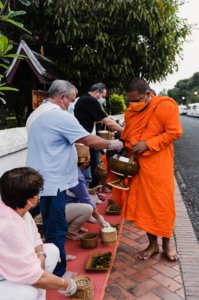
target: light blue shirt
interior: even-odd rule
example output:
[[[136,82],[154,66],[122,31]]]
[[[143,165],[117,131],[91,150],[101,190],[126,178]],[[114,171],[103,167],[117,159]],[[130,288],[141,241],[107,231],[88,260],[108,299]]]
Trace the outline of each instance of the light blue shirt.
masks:
[[[33,122],[29,130],[28,137],[28,148],[26,166],[31,167],[40,172],[44,179],[44,190],[41,196],[56,196],[59,188],[62,191],[75,186],[78,184],[78,177],[77,156],[76,147],[72,144],[80,138],[90,135],[79,123],[77,119],[66,111],[61,110],[59,106],[57,107],[42,114]],[[46,101],[41,105],[45,105]]]

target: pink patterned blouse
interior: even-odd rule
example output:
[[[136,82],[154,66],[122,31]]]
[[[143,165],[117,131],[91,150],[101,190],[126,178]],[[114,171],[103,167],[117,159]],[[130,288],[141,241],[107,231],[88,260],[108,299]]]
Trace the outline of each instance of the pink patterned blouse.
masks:
[[[40,261],[37,256],[34,248],[39,245],[43,244],[35,223],[32,217],[28,211],[23,218],[12,209],[4,204],[0,198],[0,280],[5,279],[10,281],[21,284],[32,284],[36,282],[42,275],[44,271],[41,267]]]

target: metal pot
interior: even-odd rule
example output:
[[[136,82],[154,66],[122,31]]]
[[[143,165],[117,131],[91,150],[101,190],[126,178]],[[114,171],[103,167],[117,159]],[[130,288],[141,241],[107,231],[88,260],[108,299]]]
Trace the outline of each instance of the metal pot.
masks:
[[[133,155],[130,157],[128,162],[126,162],[122,160],[123,156],[117,154],[110,158],[109,159],[109,167],[112,173],[121,176],[125,178],[128,177],[132,177],[132,176],[137,174],[140,168],[138,163],[137,160],[135,160]]]

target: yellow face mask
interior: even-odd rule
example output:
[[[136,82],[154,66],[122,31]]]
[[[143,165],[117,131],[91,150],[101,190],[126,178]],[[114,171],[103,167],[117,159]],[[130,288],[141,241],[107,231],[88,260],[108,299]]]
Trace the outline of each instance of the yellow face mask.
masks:
[[[133,108],[136,112],[140,112],[144,110],[148,105],[150,103],[140,102],[131,102],[130,104],[131,108]]]

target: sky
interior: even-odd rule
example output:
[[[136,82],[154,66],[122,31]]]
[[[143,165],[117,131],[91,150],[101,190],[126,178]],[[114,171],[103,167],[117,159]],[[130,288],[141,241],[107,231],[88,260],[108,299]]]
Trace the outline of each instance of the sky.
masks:
[[[155,90],[157,94],[164,89],[168,90],[173,88],[178,81],[182,79],[187,79],[191,77],[194,73],[199,72],[199,25],[198,26],[198,30],[196,29],[192,30],[192,34],[188,38],[183,47],[183,60],[180,60],[178,65],[179,65],[178,71],[173,74],[168,76],[165,80],[159,83],[151,84],[150,87]],[[188,20],[188,23],[195,24],[195,23],[199,24],[199,5],[199,0],[187,0],[185,4],[181,6],[179,16]]]

